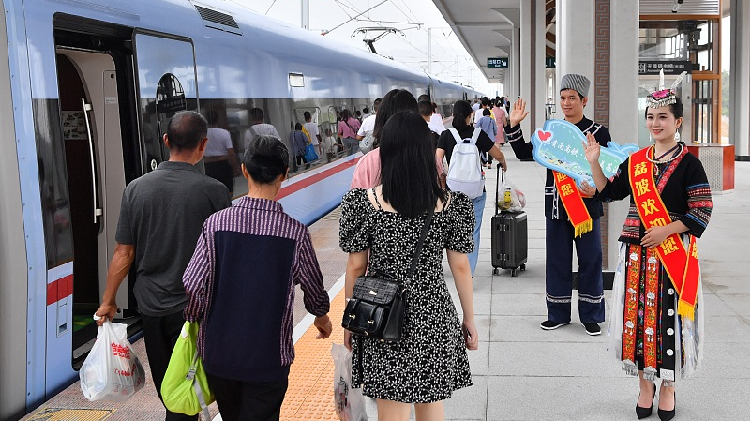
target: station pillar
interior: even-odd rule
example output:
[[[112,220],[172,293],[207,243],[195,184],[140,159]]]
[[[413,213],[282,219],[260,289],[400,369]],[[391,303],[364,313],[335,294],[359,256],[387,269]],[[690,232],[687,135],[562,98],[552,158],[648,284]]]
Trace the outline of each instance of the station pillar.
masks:
[[[546,0],[530,0],[521,2],[520,7],[520,50],[524,52],[520,59],[520,94],[527,102],[527,110],[531,113],[521,124],[524,133],[530,133],[535,128],[543,126],[545,119],[546,89],[545,61],[546,55],[546,21],[545,17],[546,5]],[[516,98],[508,98],[512,101]]]
[[[637,127],[644,122],[638,118],[637,106],[638,96],[638,2],[629,2],[610,0],[559,0],[556,7],[556,38],[557,42],[556,77],[558,88],[562,77],[565,73],[576,73],[586,76],[591,82],[588,102],[584,110],[585,116],[608,127],[613,141],[620,143],[637,143]],[[618,240],[629,205],[628,200],[607,204],[601,224],[604,269],[615,270],[619,251]],[[557,98],[557,116],[563,117]]]
[[[741,0],[730,0],[731,15],[730,20],[730,49],[731,53],[730,60],[730,95],[729,102],[730,118],[729,141],[735,145],[736,160],[746,161],[750,160],[750,113],[750,26],[740,22],[750,22],[750,2]]]

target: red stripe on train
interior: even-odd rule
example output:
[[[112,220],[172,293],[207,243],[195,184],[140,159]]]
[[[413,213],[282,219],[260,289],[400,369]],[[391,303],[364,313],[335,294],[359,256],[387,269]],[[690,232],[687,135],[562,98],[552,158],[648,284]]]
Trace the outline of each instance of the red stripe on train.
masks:
[[[276,200],[280,200],[282,198],[290,195],[298,191],[322,180],[325,178],[350,168],[356,165],[360,158],[355,158],[321,172],[310,176],[298,182],[296,182],[281,189],[277,195]]]
[[[62,278],[58,279],[48,284],[47,285],[47,304],[48,306],[57,302],[65,298],[73,293],[73,276],[72,274]]]
[[[298,191],[322,180],[330,176],[345,170],[356,165],[360,158],[355,158],[328,169],[317,174],[312,175],[298,182],[296,182],[286,187],[282,188],[277,196],[277,200],[290,195]],[[47,305],[53,304],[65,298],[73,293],[73,274],[63,277],[52,282],[47,285]]]

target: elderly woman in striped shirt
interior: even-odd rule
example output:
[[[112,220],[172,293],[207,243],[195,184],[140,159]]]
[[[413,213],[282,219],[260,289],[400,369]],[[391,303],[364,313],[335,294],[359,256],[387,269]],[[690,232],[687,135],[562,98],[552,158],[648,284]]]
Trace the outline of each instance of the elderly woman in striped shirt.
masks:
[[[278,419],[281,405],[288,385],[289,369],[294,357],[293,342],[292,307],[295,285],[301,285],[306,309],[316,317],[314,324],[320,332],[317,338],[328,338],[333,328],[327,314],[329,310],[329,297],[323,286],[323,276],[306,226],[283,212],[281,205],[274,200],[288,172],[289,153],[285,145],[276,137],[261,136],[247,146],[241,170],[248,181],[248,194],[229,208],[214,214],[206,220],[195,251],[183,277],[188,300],[185,316],[188,321],[200,323],[198,347],[211,389],[215,394],[221,414],[227,420],[252,419]]]

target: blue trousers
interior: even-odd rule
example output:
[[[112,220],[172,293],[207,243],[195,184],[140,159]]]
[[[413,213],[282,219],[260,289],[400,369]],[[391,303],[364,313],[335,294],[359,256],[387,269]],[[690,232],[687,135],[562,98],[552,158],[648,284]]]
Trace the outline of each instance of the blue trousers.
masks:
[[[483,192],[483,194],[476,198],[472,199],[472,204],[473,202],[475,220],[473,233],[474,249],[468,256],[472,275],[473,276],[476,267],[478,256],[480,241],[480,231],[482,223],[483,213],[486,201],[486,192]]]
[[[546,218],[546,299],[548,311],[548,320],[560,323],[569,323],[571,319],[573,242],[575,243],[578,256],[578,307],[580,323],[600,323],[605,321],[605,305],[603,291],[601,238],[599,219],[593,219],[593,230],[578,237],[574,237],[574,228],[568,220]]]

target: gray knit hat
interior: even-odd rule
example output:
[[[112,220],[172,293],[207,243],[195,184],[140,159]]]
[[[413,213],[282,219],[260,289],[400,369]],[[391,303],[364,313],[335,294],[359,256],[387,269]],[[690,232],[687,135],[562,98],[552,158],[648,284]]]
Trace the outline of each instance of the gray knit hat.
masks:
[[[580,95],[584,97],[588,97],[588,92],[590,87],[590,83],[589,79],[584,76],[577,74],[564,74],[561,81],[560,91],[571,89],[577,91]]]

